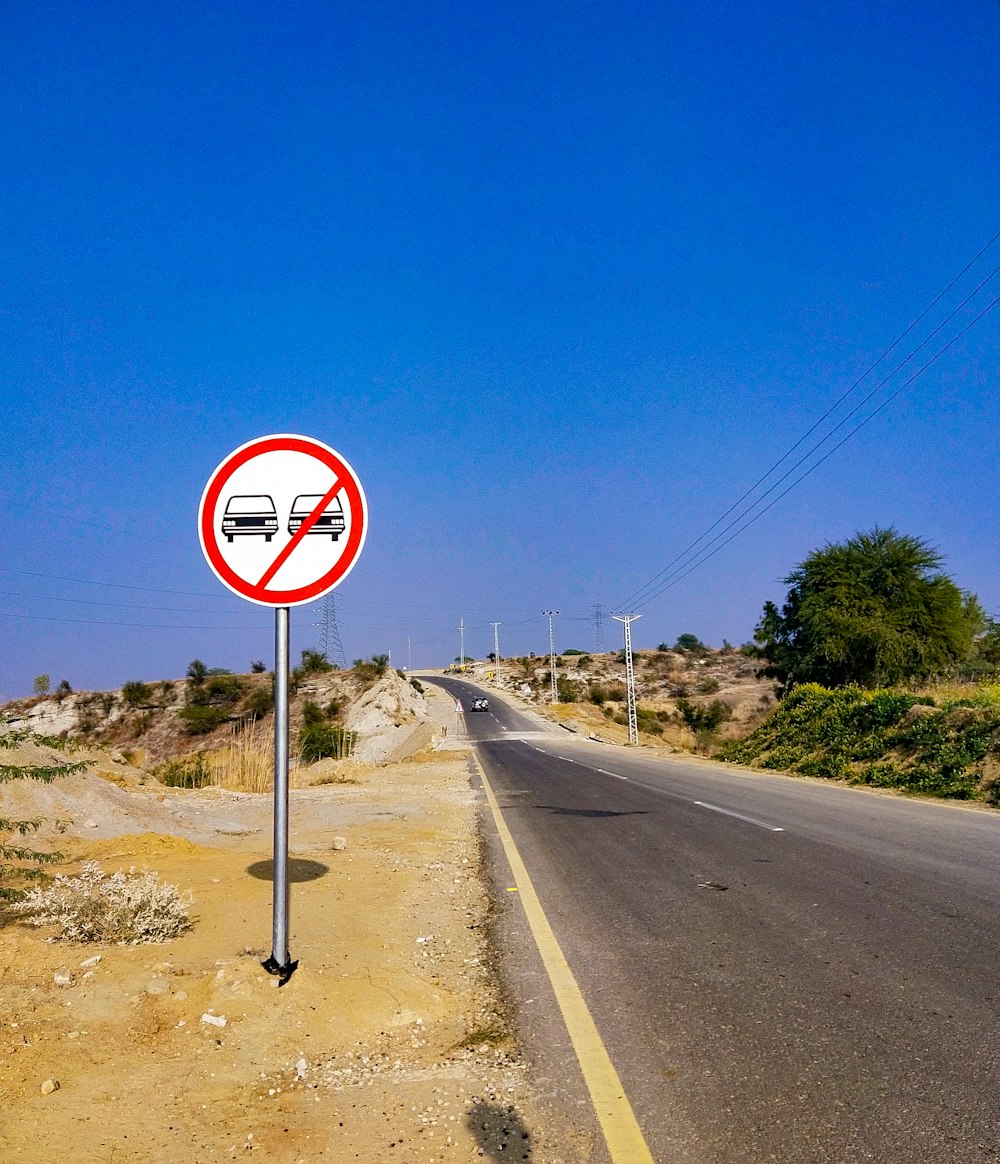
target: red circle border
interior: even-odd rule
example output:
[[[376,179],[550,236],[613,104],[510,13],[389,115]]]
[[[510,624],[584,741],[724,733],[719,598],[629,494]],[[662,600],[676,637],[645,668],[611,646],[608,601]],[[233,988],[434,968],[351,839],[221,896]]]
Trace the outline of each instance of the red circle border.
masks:
[[[199,539],[208,564],[223,584],[241,597],[261,605],[276,607],[298,605],[317,599],[340,584],[356,563],[367,534],[367,503],[362,487],[351,465],[332,448],[311,438],[292,435],[278,435],[256,439],[235,450],[214,471],[204,491],[199,510]],[[351,518],[351,530],[341,556],[331,570],[309,586],[285,591],[271,590],[249,582],[236,574],[221,555],[214,529],[215,512],[222,490],[234,472],[256,456],[275,451],[299,452],[313,457],[332,469],[346,494]]]

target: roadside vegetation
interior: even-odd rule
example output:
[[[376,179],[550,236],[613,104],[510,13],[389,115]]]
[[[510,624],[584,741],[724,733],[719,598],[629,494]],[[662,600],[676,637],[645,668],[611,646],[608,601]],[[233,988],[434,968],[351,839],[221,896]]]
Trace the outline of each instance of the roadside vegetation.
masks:
[[[23,819],[0,816],[0,902],[14,902],[20,900],[32,886],[47,879],[49,867],[64,859],[62,852],[36,849],[29,840],[45,823],[39,818]],[[84,760],[55,763],[40,761],[23,763],[0,763],[0,784],[22,780],[32,780],[49,784],[57,778],[88,770],[92,762]],[[66,752],[67,742],[58,737],[23,730],[6,732],[0,741],[6,751],[26,745]]]
[[[735,762],[923,794],[998,803],[1000,795],[1000,688],[983,688],[968,697],[948,700],[937,707],[933,697],[890,690],[867,690],[854,685],[832,690],[816,684],[803,684],[787,695],[773,715],[745,738],[725,745],[717,757]]]
[[[997,769],[1000,765],[1000,687],[988,684],[1000,665],[1000,626],[986,615],[976,595],[962,591],[942,570],[942,556],[920,539],[877,528],[813,552],[784,579],[790,587],[781,609],[768,601],[755,633],[752,653],[762,661],[760,675],[775,680],[783,698],[773,714],[743,739],[726,744],[717,755],[732,761],[909,792],[998,803]],[[967,679],[965,692],[940,699],[930,692],[933,685]]]

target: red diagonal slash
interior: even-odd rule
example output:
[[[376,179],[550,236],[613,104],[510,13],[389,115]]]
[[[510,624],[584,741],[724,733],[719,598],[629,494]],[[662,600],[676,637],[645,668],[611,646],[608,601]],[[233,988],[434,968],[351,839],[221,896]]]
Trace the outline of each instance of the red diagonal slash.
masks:
[[[343,486],[343,481],[341,477],[337,476],[333,485],[317,506],[309,515],[279,554],[275,561],[264,574],[257,585],[261,588],[265,588],[288,559],[294,550],[315,524],[326,508]]]

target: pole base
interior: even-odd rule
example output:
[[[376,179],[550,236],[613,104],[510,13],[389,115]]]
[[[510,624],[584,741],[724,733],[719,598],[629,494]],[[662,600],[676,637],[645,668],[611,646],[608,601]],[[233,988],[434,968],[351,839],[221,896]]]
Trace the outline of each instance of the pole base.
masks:
[[[268,959],[261,963],[262,966],[268,973],[277,977],[279,987],[285,985],[298,966],[298,960],[290,961],[286,952],[286,964],[280,965],[273,953]]]

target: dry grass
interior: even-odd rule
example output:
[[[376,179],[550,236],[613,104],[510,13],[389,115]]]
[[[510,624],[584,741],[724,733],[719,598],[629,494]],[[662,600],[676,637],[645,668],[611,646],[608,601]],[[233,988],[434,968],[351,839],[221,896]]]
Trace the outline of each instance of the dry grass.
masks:
[[[209,755],[212,774],[211,785],[233,791],[257,793],[270,792],[273,788],[274,762],[274,734],[273,721],[263,724],[255,722],[241,730],[234,725],[231,729],[228,742],[220,749]],[[290,784],[294,784],[293,774],[290,773]]]

